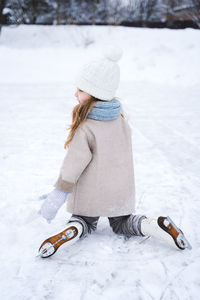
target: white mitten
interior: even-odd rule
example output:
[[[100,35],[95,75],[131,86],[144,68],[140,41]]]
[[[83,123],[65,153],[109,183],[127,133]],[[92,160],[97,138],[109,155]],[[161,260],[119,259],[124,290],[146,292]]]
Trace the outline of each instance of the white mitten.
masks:
[[[40,197],[40,199],[44,198],[45,199],[39,211],[38,210],[38,214],[42,215],[47,221],[49,223],[54,219],[57,213],[61,206],[65,203],[68,193],[69,192],[65,192],[57,188],[55,188],[50,193],[43,195],[46,197]]]

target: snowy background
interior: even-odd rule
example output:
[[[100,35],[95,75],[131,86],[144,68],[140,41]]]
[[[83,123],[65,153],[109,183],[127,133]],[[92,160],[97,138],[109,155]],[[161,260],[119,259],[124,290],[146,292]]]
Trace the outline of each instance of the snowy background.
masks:
[[[3,27],[0,43],[0,92],[1,174],[0,185],[1,197],[0,224],[1,228],[0,279],[1,298],[5,300],[17,299],[24,300],[61,299],[86,300],[95,299],[157,300],[198,299],[200,290],[200,240],[199,236],[200,218],[200,55],[200,36],[198,30],[190,29],[180,30],[135,28],[104,26],[21,26],[15,28]],[[70,126],[72,109],[77,103],[74,93],[73,77],[81,64],[95,56],[107,42],[119,43],[124,50],[124,54],[119,63],[121,70],[121,82],[116,96],[120,97],[133,131],[132,137],[136,187],[136,213],[150,216],[169,215],[183,231],[193,247],[193,250],[177,250],[162,242],[152,238],[134,237],[128,240],[113,233],[105,216],[100,218],[96,232],[68,247],[64,245],[51,257],[47,259],[36,258],[38,248],[46,238],[63,230],[71,214],[66,212],[66,205],[62,206],[54,220],[49,224],[37,213],[42,203],[39,196],[52,190],[65,154],[64,144],[67,134],[66,127]]]

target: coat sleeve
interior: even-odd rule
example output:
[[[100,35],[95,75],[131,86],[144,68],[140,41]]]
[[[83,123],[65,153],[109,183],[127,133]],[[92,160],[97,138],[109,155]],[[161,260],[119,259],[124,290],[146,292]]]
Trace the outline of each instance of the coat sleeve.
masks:
[[[92,154],[91,150],[89,146],[87,135],[83,129],[82,128],[78,128],[75,133],[70,143],[65,156],[61,167],[59,176],[55,184],[54,183],[54,187],[58,188],[63,191],[71,193],[73,190],[73,188],[77,181],[80,176],[91,160],[92,158]]]

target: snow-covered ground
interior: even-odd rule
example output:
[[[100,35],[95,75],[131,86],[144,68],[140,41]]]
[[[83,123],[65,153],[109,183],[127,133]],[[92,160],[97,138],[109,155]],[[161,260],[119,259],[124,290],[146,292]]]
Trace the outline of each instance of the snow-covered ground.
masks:
[[[200,240],[199,236],[200,220],[200,38],[198,30],[190,29],[180,30],[133,28],[105,26],[21,26],[14,28],[4,28],[0,37],[0,90],[1,178],[0,182],[1,202],[0,218],[1,234],[1,246],[0,257],[1,269],[0,282],[1,298],[5,300],[17,299],[24,300],[61,299],[86,300],[94,299],[159,300],[179,300],[198,299],[200,291]],[[66,129],[71,121],[71,110],[77,102],[74,95],[73,77],[81,64],[95,56],[106,43],[111,41],[115,44],[119,43],[125,52],[119,63],[121,68],[121,82],[116,96],[120,97],[133,131],[133,150],[136,186],[136,213],[150,216],[169,215],[184,232],[193,247],[193,250],[177,250],[158,240],[135,237],[128,240],[113,233],[106,217],[100,217],[97,231],[69,247],[61,246],[56,254],[47,259],[36,258],[38,248],[46,238],[62,230],[70,216],[64,204],[50,225],[36,213],[43,202],[37,197],[53,189],[65,152],[63,145],[66,138]]]

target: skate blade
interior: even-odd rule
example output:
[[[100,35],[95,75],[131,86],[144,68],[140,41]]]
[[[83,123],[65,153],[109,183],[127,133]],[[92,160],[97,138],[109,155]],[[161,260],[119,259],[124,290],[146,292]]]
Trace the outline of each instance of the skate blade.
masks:
[[[39,251],[39,254],[36,256],[39,257],[45,258],[50,256],[53,255],[62,244],[72,239],[76,236],[78,231],[77,231],[76,227],[72,226],[63,231],[45,240],[41,245],[38,251]]]
[[[54,253],[55,251],[54,246],[49,242],[45,243],[39,250],[39,255],[38,253],[37,258],[38,256],[43,257],[48,257]]]
[[[146,240],[151,238],[151,236],[147,236],[144,240],[138,242],[138,244],[144,243]]]
[[[176,241],[180,248],[183,249],[187,248],[191,250],[192,248],[191,244],[189,242],[185,237],[183,233],[176,225],[168,215],[164,221],[164,225],[169,229],[171,229],[170,224],[177,232],[177,234]]]

